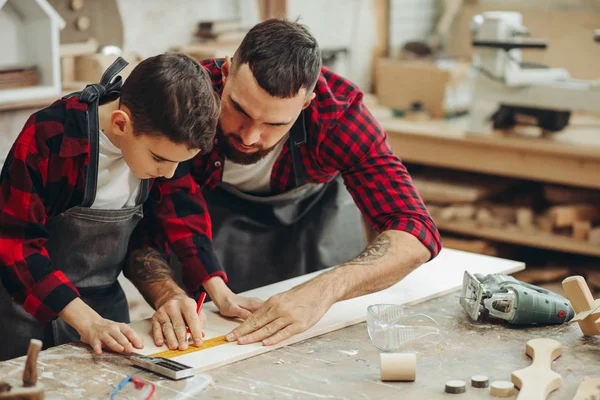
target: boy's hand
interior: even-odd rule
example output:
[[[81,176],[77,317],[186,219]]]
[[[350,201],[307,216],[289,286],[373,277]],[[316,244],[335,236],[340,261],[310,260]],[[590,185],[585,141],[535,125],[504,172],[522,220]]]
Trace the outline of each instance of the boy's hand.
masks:
[[[202,328],[207,316],[202,311],[199,316],[196,312],[197,303],[191,298],[184,294],[175,294],[163,302],[156,304],[157,310],[152,319],[152,332],[155,344],[158,346],[162,346],[166,339],[167,346],[172,350],[186,350],[188,346],[187,332],[186,328],[188,326],[195,346],[200,346],[204,335]]]
[[[263,305],[263,301],[257,298],[244,297],[233,293],[220,277],[212,277],[204,283],[204,287],[207,292],[218,309],[221,315],[228,317],[236,317],[245,320]]]
[[[58,315],[79,333],[82,341],[92,346],[94,352],[98,355],[102,354],[102,348],[106,347],[116,352],[123,353],[131,353],[135,348],[139,349],[143,348],[143,340],[129,325],[108,320],[103,318],[94,310],[79,298],[76,298],[67,305]]]
[[[102,354],[102,348],[106,347],[116,352],[123,353],[132,353],[135,348],[139,349],[143,348],[143,342],[140,336],[128,325],[124,323],[119,323],[109,320],[100,317],[100,318],[93,321],[90,325],[79,332],[81,336],[82,341],[92,346],[94,353],[98,355]]]

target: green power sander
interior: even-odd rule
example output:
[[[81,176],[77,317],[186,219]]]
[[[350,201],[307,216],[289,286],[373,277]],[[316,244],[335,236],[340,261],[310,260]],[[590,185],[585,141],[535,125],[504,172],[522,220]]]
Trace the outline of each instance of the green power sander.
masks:
[[[499,319],[515,325],[534,325],[561,324],[569,321],[574,317],[575,313],[568,299],[542,288],[519,281],[511,276],[500,274],[492,274],[485,276],[478,274],[472,274],[465,270],[460,303],[465,310],[473,320],[488,319]]]

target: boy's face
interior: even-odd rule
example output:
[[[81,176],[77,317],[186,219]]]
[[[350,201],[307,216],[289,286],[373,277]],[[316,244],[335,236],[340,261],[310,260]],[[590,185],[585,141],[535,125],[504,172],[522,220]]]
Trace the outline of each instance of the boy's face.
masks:
[[[255,163],[267,155],[289,131],[303,109],[307,107],[315,96],[313,92],[307,97],[306,89],[301,89],[295,97],[285,99],[274,97],[260,87],[248,65],[244,64],[237,66],[235,72],[231,70],[231,59],[227,58],[222,68],[224,87],[221,100],[221,111],[218,136],[220,143],[227,157],[238,164],[251,164]]]
[[[163,177],[172,178],[179,163],[189,160],[198,154],[201,149],[190,149],[184,144],[176,144],[159,132],[141,132],[134,133],[129,109],[125,106],[121,106],[118,110],[112,112],[111,117],[112,133],[118,137],[118,145],[125,161],[132,172],[137,178],[146,179]]]
[[[124,136],[120,144],[120,148],[124,159],[135,176],[141,179],[159,178],[160,177],[171,178],[174,174],[179,162],[187,161],[195,156],[199,153],[199,149],[189,150],[186,145],[174,143],[163,135],[159,134],[147,134],[143,133],[136,135],[132,134]]]

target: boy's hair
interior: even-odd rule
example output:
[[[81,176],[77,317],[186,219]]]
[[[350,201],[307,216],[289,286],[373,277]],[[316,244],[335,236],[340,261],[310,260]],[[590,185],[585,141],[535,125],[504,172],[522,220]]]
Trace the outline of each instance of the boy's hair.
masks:
[[[147,58],[135,67],[123,84],[120,98],[121,104],[127,106],[131,112],[134,134],[162,134],[174,143],[187,145],[189,149],[200,149],[201,153],[206,153],[212,149],[220,111],[220,100],[214,92],[209,74],[195,59],[183,54],[167,53]]]
[[[233,72],[235,73],[240,66],[247,63],[259,85],[273,97],[286,98],[296,97],[301,88],[307,89],[307,95],[313,91],[319,76],[322,63],[320,50],[316,40],[304,25],[284,19],[269,19],[256,25],[247,33],[235,54],[233,60]]]

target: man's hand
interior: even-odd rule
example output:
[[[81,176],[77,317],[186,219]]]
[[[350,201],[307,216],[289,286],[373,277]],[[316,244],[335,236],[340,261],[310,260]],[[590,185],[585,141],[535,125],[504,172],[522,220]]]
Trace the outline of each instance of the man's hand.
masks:
[[[262,345],[274,345],[296,334],[303,332],[317,323],[335,302],[332,296],[328,295],[321,280],[315,279],[286,292],[275,295],[268,299],[260,309],[247,318],[245,322],[231,332],[225,337],[229,341],[237,341],[241,344],[247,344],[262,341]]]
[[[261,299],[255,298],[244,297],[236,294],[231,291],[220,277],[212,277],[203,284],[205,289],[218,309],[221,315],[228,317],[237,317],[245,320],[254,312],[260,308],[264,303]]]
[[[201,312],[199,316],[196,312],[197,304],[194,300],[183,293],[174,295],[162,302],[156,304],[157,310],[152,319],[152,332],[155,344],[158,346],[162,346],[166,339],[167,346],[172,350],[186,350],[188,346],[187,332],[186,327],[189,327],[193,341],[195,346],[200,346],[204,335],[202,328],[206,318],[205,312]]]
[[[123,353],[132,353],[135,348],[139,349],[143,348],[143,342],[140,336],[128,325],[124,323],[120,323],[102,318],[99,314],[86,304],[80,298],[76,298],[67,305],[58,315],[75,329],[80,335],[82,341],[92,346],[94,353],[98,355],[102,354],[102,348],[106,347],[116,352]]]

